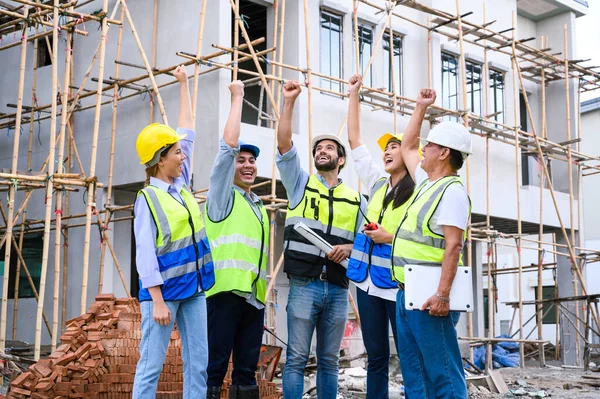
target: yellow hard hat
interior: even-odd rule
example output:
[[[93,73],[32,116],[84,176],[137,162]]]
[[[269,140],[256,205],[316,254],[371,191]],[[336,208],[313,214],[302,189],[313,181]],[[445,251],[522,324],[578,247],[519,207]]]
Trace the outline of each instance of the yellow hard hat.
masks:
[[[377,142],[382,151],[383,152],[384,152],[386,147],[389,142],[389,141],[393,139],[401,142],[403,138],[403,133],[397,134],[395,135],[389,132],[385,132],[377,141]],[[421,144],[419,142],[419,153],[420,157],[423,157],[422,148]]]
[[[166,147],[175,143],[188,136],[184,134],[182,135],[177,134],[175,130],[168,126],[158,123],[154,123],[145,127],[138,136],[136,142],[136,149],[141,162],[147,166],[150,167],[157,163],[160,158],[155,156],[159,153]]]

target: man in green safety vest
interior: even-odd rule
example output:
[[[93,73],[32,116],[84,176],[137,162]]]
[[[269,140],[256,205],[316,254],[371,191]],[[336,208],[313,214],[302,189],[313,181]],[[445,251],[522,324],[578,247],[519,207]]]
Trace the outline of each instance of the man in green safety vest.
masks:
[[[436,95],[432,89],[421,89],[416,106],[404,134],[401,150],[405,165],[417,186],[404,217],[395,234],[392,252],[392,273],[400,288],[397,295],[397,326],[398,348],[406,394],[411,399],[441,398],[446,399],[467,399],[466,382],[455,327],[460,314],[456,312],[449,312],[450,292],[458,265],[462,263],[461,253],[465,240],[465,234],[471,210],[470,200],[458,174],[465,159],[472,153],[471,135],[464,126],[456,122],[442,122],[430,131],[423,147],[423,161],[419,155],[419,135],[426,108],[434,103]],[[404,265],[423,264],[442,268],[440,281],[431,281],[431,297],[417,310],[406,310],[404,291]]]
[[[220,398],[221,387],[228,369],[229,361],[233,350],[233,363],[232,384],[229,388],[229,398],[248,399],[259,398],[259,390],[255,378],[262,340],[264,321],[264,310],[266,291],[266,268],[268,256],[269,220],[264,206],[259,197],[250,190],[257,174],[256,160],[259,155],[259,148],[239,141],[244,86],[241,81],[234,81],[229,86],[231,93],[231,109],[210,178],[210,190],[207,197],[205,217],[206,221],[206,233],[212,250],[215,273],[215,284],[207,293],[209,359],[208,368],[208,389],[207,398]]]
[[[311,176],[301,168],[299,155],[292,141],[292,118],[294,103],[301,90],[298,82],[289,81],[283,87],[284,104],[277,132],[278,150],[276,161],[289,200],[284,233],[284,272],[289,276],[290,286],[287,308],[288,342],[283,380],[283,394],[286,399],[300,399],[304,391],[304,369],[308,360],[313,333],[316,328],[317,342],[317,396],[321,399],[336,398],[339,362],[339,351],[346,325],[348,301],[348,280],[345,269],[340,263],[350,255],[359,219],[360,207],[364,205],[362,197],[358,192],[345,185],[338,176],[346,161],[346,152],[342,141],[335,135],[326,134],[315,137],[312,143],[312,153],[317,173]],[[327,255],[292,229],[300,220],[334,247]]]

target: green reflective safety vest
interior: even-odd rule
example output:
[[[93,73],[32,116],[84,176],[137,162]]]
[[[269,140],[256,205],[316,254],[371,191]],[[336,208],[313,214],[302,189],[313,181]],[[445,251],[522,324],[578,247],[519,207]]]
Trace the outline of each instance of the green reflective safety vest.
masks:
[[[257,300],[264,304],[266,300],[266,268],[268,256],[268,246],[270,222],[264,206],[259,205],[262,221],[258,218],[251,206],[244,197],[237,190],[233,189],[234,195],[232,209],[228,216],[220,221],[213,221],[209,218],[207,209],[205,213],[206,221],[206,230],[211,249],[216,278],[215,285],[206,293],[208,297],[224,292],[236,291],[242,293],[255,293]]]
[[[393,243],[392,270],[392,278],[396,281],[404,283],[404,266],[408,264],[431,265],[441,266],[445,249],[445,243],[444,236],[431,231],[429,223],[447,188],[452,184],[463,184],[458,176],[446,176],[439,179],[425,190],[424,188],[428,180],[422,183],[411,198],[407,211],[396,232]],[[461,253],[458,265],[463,265]],[[466,229],[464,235],[466,238]]]
[[[329,260],[324,253],[295,231],[293,227],[297,222],[301,221],[332,245],[348,244],[354,242],[357,219],[361,202],[360,194],[343,183],[331,188],[327,187],[313,174],[308,180],[301,202],[293,209],[288,209],[285,225],[284,240],[285,261],[284,266],[284,272],[297,276],[312,277],[318,277],[321,273],[323,266],[327,267],[328,281],[346,288],[348,281],[344,267]]]

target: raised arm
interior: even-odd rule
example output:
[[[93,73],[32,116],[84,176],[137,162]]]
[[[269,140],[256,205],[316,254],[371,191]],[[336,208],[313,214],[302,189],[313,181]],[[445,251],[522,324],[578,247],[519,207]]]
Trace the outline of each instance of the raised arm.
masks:
[[[179,65],[172,74],[176,77],[180,84],[180,110],[178,122],[178,126],[186,129],[195,130],[193,123],[188,81],[187,72],[186,74],[185,66]]]
[[[231,107],[228,119],[227,118],[223,136],[224,141],[231,147],[235,148],[237,147],[240,134],[241,119],[244,93],[244,84],[239,80],[235,80],[229,84],[229,89],[231,93]]]
[[[435,101],[436,97],[435,91],[431,89],[421,89],[419,93],[415,109],[410,119],[404,134],[401,147],[401,153],[405,164],[413,180],[416,181],[415,175],[417,166],[420,162],[419,150],[419,138],[421,126],[428,106],[432,105]]]
[[[277,131],[277,141],[280,154],[286,154],[292,147],[292,118],[294,105],[297,98],[301,91],[301,87],[297,81],[288,81],[283,87],[284,102],[283,109],[281,114]]]
[[[362,78],[358,73],[349,78],[349,95],[348,118],[347,125],[349,145],[352,150],[362,145],[361,136],[360,113],[360,107],[359,94],[362,83]]]

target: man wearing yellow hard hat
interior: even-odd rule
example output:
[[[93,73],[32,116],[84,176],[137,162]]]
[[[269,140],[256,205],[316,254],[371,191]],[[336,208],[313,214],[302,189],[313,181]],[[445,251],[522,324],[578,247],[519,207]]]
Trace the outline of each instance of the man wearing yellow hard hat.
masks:
[[[383,169],[375,162],[367,148],[361,141],[359,92],[362,84],[362,77],[356,73],[349,80],[348,137],[356,173],[370,193],[365,219],[365,226],[357,232],[346,276],[357,285],[357,303],[360,317],[363,340],[367,353],[367,399],[388,398],[388,383],[390,350],[389,345],[389,327],[390,323],[396,347],[398,344],[396,329],[396,297],[399,285],[391,279],[391,261],[393,233],[402,220],[416,185],[407,170],[400,151],[403,135],[399,134],[385,133],[377,140],[382,152]]]
[[[317,173],[311,176],[300,167],[300,158],[292,141],[292,118],[294,103],[301,90],[298,82],[289,81],[283,87],[284,104],[277,133],[278,151],[276,162],[289,200],[284,232],[284,272],[289,276],[290,286],[287,306],[288,342],[283,380],[284,398],[300,399],[304,391],[304,371],[310,352],[311,339],[315,330],[317,337],[317,397],[327,399],[336,398],[338,385],[339,351],[346,325],[348,300],[348,281],[344,267],[340,264],[349,256],[360,218],[360,208],[363,204],[362,196],[339,179],[339,171],[345,166],[346,152],[342,141],[336,135],[326,134],[315,137],[312,142],[312,153]],[[293,226],[298,222],[302,222],[334,247],[327,255],[295,231]]]
[[[266,267],[268,263],[270,224],[268,215],[262,201],[251,189],[257,175],[256,160],[260,153],[259,147],[239,141],[244,93],[244,85],[240,80],[230,83],[231,108],[210,177],[210,187],[206,204],[206,229],[212,252],[217,283],[207,293],[209,354],[207,399],[217,399],[221,397],[221,387],[228,369],[230,358],[233,358],[232,383],[229,387],[229,398],[242,399],[259,399],[259,390],[255,376],[259,359],[263,333],[266,292]]]
[[[427,108],[435,102],[436,94],[433,89],[421,89],[413,113],[404,134],[401,152],[407,169],[418,187],[395,234],[393,243],[392,268],[393,277],[400,283],[404,282],[404,267],[410,265],[424,265],[442,268],[440,281],[431,281],[431,297],[416,310],[406,310],[404,290],[400,288],[397,298],[397,330],[399,345],[399,353],[406,394],[410,399],[443,398],[468,398],[465,376],[455,327],[461,313],[450,311],[450,293],[458,265],[462,265],[462,251],[466,236],[466,230],[471,210],[470,200],[458,174],[465,160],[472,152],[471,134],[466,127],[456,122],[444,121],[430,130],[423,148],[423,160],[419,155],[419,133]]]
[[[133,399],[155,399],[158,382],[175,320],[181,337],[184,365],[184,399],[206,396],[208,352],[206,300],[204,292],[215,284],[213,264],[200,209],[189,188],[190,180],[190,161],[195,135],[190,104],[187,75],[184,66],[180,66],[173,72],[180,84],[180,110],[177,130],[158,123],[151,124],[142,130],[136,141],[136,148],[141,162],[146,168],[146,185],[138,194],[134,207],[134,231],[136,246],[136,265],[140,282],[139,300],[142,315],[140,353],[134,381]]]

